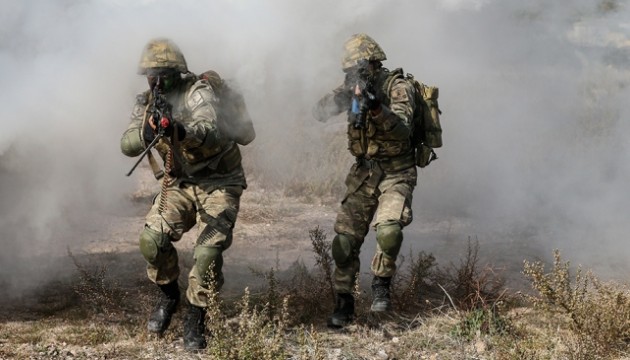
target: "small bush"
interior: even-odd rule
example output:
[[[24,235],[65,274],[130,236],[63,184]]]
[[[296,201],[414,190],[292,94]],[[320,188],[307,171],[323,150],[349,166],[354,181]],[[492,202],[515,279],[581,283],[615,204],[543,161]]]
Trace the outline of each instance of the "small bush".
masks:
[[[91,267],[80,262],[68,248],[67,252],[75,266],[79,274],[79,283],[74,286],[75,293],[79,296],[83,303],[89,306],[92,311],[109,316],[119,313],[123,310],[123,306],[127,301],[127,294],[122,290],[120,285],[114,281],[108,281],[106,277],[108,269],[106,265],[102,264],[97,267]]]
[[[571,276],[569,262],[562,262],[559,250],[555,250],[553,265],[549,272],[545,272],[544,265],[540,262],[530,263],[526,261],[524,267],[524,275],[529,278],[534,289],[538,292],[538,296],[526,296],[534,305],[553,315],[558,313],[567,315],[571,320],[571,329],[576,336],[572,339],[567,339],[566,343],[572,358],[588,358],[594,356],[606,356],[628,345],[630,341],[630,292],[627,286],[611,283],[603,283],[589,271],[584,273],[580,266],[576,269],[575,276]]]
[[[326,240],[326,233],[324,232],[318,226],[313,229],[309,230],[309,235],[315,256],[316,264],[319,268],[319,270],[323,276],[323,279],[319,282],[329,288],[331,297],[333,302],[335,301],[335,294],[333,274],[333,270],[334,262],[331,254],[332,242]]]
[[[297,357],[292,357],[292,359],[309,360],[324,360],[328,359],[325,348],[325,344],[322,344],[320,337],[321,335],[317,332],[312,324],[308,328],[302,324],[296,329],[297,334],[296,335],[298,347],[296,353],[298,353]]]
[[[442,271],[441,277],[446,289],[457,308],[466,311],[491,308],[496,304],[504,299],[506,293],[505,286],[505,280],[499,275],[499,271],[490,264],[480,268],[478,255],[479,245],[478,241],[472,242],[470,238],[468,240],[467,253],[461,261],[459,266],[452,265]]]
[[[423,252],[415,254],[410,250],[408,257],[400,255],[400,262],[398,266],[399,270],[392,281],[392,300],[395,306],[400,307],[404,306],[407,311],[415,311],[423,308],[430,303],[430,299],[435,298],[437,280],[436,277],[437,263],[434,255]]]
[[[237,305],[238,313],[235,318],[228,318],[222,310],[222,304],[216,292],[208,299],[207,327],[211,337],[208,348],[207,353],[217,359],[234,360],[266,360],[287,359],[284,336],[286,319],[288,312],[288,298],[284,298],[282,310],[275,316],[270,316],[270,306],[266,304],[260,308],[251,305],[249,289],[245,289],[245,293]]]
[[[495,307],[481,308],[472,310],[464,313],[460,322],[451,333],[455,336],[462,337],[471,340],[482,335],[502,335],[507,334],[510,329],[509,321],[501,313],[499,307],[493,306]]]

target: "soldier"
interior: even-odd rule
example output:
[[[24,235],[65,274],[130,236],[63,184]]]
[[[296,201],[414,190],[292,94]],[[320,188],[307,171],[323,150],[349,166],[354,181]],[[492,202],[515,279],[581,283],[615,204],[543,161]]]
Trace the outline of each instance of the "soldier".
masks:
[[[373,299],[371,310],[375,312],[383,312],[391,309],[390,290],[391,279],[396,270],[395,262],[403,240],[402,228],[410,224],[412,220],[412,195],[417,179],[417,171],[415,165],[415,150],[410,140],[413,128],[414,97],[413,86],[401,76],[395,76],[381,64],[387,57],[378,44],[366,34],[355,34],[345,42],[342,66],[345,76],[344,83],[322,98],[313,109],[314,118],[322,122],[347,110],[349,121],[347,131],[350,152],[356,159],[346,179],[347,191],[342,201],[334,228],[336,234],[332,243],[332,254],[336,265],[335,272],[336,307],[327,324],[332,327],[341,327],[352,321],[354,310],[353,288],[360,268],[359,251],[373,219],[376,232],[377,248],[370,267],[374,275],[371,286]]]
[[[167,328],[180,300],[178,254],[173,244],[196,224],[200,224],[200,232],[194,248],[194,264],[189,274],[186,295],[188,311],[184,323],[184,345],[189,351],[205,348],[205,309],[210,292],[219,290],[223,283],[223,253],[232,244],[232,231],[238,214],[240,197],[246,185],[239,147],[222,129],[218,115],[217,89],[210,84],[207,78],[201,79],[188,71],[185,59],[178,47],[170,39],[158,38],[148,42],[143,51],[139,65],[139,74],[146,75],[150,89],[138,96],[131,115],[131,121],[121,140],[121,150],[126,156],[135,157],[140,155],[162,130],[164,134],[154,146],[164,161],[161,193],[154,200],[139,240],[140,250],[146,260],[148,277],[160,288],[160,297],[148,320],[148,331],[161,335]],[[155,116],[155,99],[162,99],[167,111],[157,120]],[[161,175],[160,167],[149,152],[148,156],[157,178]],[[255,137],[253,128],[249,125],[246,144]]]

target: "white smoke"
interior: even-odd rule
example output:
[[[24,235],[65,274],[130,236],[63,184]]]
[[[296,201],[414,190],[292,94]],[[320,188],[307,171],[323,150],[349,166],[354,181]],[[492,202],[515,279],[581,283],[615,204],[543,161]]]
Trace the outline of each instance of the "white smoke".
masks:
[[[302,125],[315,134],[324,126],[310,119],[310,108],[317,99],[340,82],[341,43],[353,33],[368,32],[387,52],[386,67],[402,67],[420,80],[440,87],[445,146],[437,152],[441,158],[421,173],[413,204],[418,215],[411,227],[420,228],[431,218],[464,218],[472,224],[467,235],[501,234],[508,241],[536,241],[566,250],[585,263],[624,263],[630,256],[627,240],[630,193],[627,189],[629,151],[627,118],[629,39],[628,7],[625,2],[570,1],[565,3],[469,0],[446,0],[438,2],[390,1],[213,1],[147,1],[3,0],[0,18],[0,106],[3,116],[0,138],[0,220],[3,249],[0,259],[0,273],[9,280],[30,255],[61,251],[75,240],[72,235],[89,213],[90,219],[101,212],[116,212],[125,206],[125,197],[137,187],[136,179],[123,176],[134,161],[121,155],[118,145],[136,94],[147,85],[135,72],[141,49],[150,38],[167,35],[181,47],[192,71],[216,70],[240,83],[256,123],[258,158],[282,171],[304,153],[291,148],[295,128]]]

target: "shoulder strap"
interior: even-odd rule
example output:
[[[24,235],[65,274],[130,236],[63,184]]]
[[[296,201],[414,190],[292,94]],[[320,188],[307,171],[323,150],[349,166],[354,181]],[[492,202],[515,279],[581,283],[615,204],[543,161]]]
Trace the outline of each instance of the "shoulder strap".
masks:
[[[387,76],[383,84],[383,91],[385,95],[389,98],[391,91],[391,89],[396,79],[404,78],[404,73],[402,68],[397,68],[392,71],[388,71]]]
[[[223,87],[224,81],[217,72],[212,70],[208,70],[198,76],[199,79],[203,79],[207,80],[215,91],[219,90]]]

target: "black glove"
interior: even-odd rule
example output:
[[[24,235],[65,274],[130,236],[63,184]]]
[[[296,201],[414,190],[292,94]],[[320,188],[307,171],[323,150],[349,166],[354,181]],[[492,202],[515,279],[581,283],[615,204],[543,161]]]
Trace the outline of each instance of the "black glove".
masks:
[[[172,120],[174,121],[168,121],[168,125],[165,121],[163,125],[166,125],[164,134],[168,137],[172,137],[174,132],[176,131],[177,135],[177,140],[179,141],[183,140],[186,135],[186,130],[182,123]]]
[[[374,111],[380,108],[381,104],[380,100],[371,92],[367,90],[362,91],[362,96],[365,98],[364,103],[368,110],[373,111]]]
[[[156,131],[163,131],[164,136],[170,137],[172,135],[173,131],[174,125],[173,126],[174,121],[172,121],[166,117],[162,117],[161,119],[157,120],[154,119],[154,123],[156,126]]]
[[[176,128],[177,130],[177,140],[179,141],[183,140],[186,135],[186,130],[184,126],[179,122],[171,120],[166,117],[162,117],[158,124],[158,128],[162,128],[164,132],[164,136],[168,137],[172,137]]]
[[[144,135],[145,141],[151,142],[160,131],[163,131],[163,136],[168,137],[172,136],[175,128],[177,128],[177,140],[182,140],[186,135],[186,130],[184,126],[180,123],[173,120],[169,120],[167,117],[163,117],[158,121],[153,121],[153,117],[151,120],[155,126],[155,130],[154,131],[147,121],[145,126]]]
[[[146,144],[150,144],[155,138],[156,134],[149,123],[149,121],[144,122],[144,127],[142,132],[144,140],[145,140]]]

